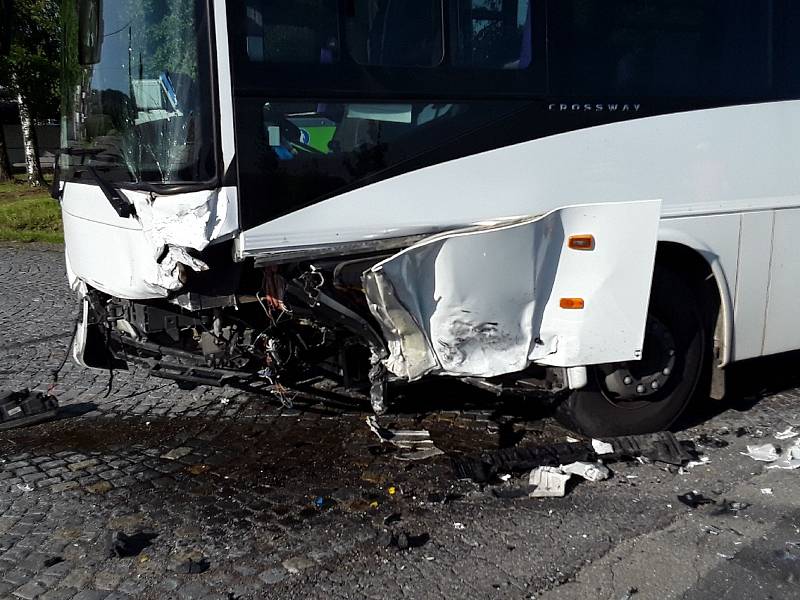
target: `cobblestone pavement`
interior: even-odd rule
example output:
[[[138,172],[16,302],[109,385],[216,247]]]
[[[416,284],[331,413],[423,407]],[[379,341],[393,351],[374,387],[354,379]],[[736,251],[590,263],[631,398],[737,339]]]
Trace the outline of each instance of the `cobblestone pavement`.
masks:
[[[476,485],[453,480],[447,457],[413,463],[401,462],[365,427],[366,406],[322,393],[299,396],[291,409],[272,399],[226,389],[180,390],[173,384],[145,378],[143,372],[117,373],[109,389],[108,374],[85,371],[67,362],[55,391],[63,407],[57,421],[0,433],[0,597],[17,599],[226,598],[529,598],[706,598],[727,589],[726,598],[798,597],[800,587],[800,472],[769,470],[740,454],[748,444],[772,441],[773,432],[800,423],[797,356],[748,364],[738,371],[728,404],[709,403],[685,422],[679,437],[696,440],[710,462],[680,472],[654,464],[614,464],[614,477],[606,482],[576,485],[564,499],[503,499]],[[0,246],[0,388],[46,387],[66,351],[76,305],[64,282],[62,254],[54,249]],[[436,445],[449,454],[564,439],[566,432],[532,405],[501,403],[463,386],[441,385],[407,389],[387,425],[429,429]],[[696,489],[713,498],[737,500],[751,505],[740,511],[721,511],[717,505],[691,509],[677,501],[677,494]],[[386,529],[407,534],[411,548],[402,549],[386,544]]]

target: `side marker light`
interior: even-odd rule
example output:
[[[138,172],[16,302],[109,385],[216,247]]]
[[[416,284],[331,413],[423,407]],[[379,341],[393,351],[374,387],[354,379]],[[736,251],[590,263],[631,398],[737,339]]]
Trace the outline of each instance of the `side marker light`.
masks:
[[[595,239],[593,235],[589,234],[578,235],[570,236],[568,242],[568,246],[570,249],[584,251],[591,251],[595,249]]]
[[[585,305],[584,299],[580,298],[561,298],[560,302],[560,306],[562,309],[573,310],[579,310],[584,309]]]

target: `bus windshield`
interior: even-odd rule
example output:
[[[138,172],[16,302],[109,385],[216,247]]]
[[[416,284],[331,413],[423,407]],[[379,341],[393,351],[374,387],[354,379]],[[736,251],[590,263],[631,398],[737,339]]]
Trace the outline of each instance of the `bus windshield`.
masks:
[[[116,183],[178,184],[208,181],[214,177],[209,41],[206,3],[199,0],[66,0],[62,11],[66,38],[63,77],[62,165],[77,179],[86,168],[92,167],[107,180]]]

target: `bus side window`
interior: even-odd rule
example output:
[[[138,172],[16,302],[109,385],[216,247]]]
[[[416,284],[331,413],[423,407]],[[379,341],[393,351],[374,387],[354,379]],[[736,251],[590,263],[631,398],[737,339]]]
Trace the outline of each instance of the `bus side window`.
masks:
[[[800,96],[800,4],[794,0],[776,0],[776,12],[774,20],[775,26],[774,74],[775,84],[779,97],[794,98]]]
[[[347,40],[351,58],[361,65],[417,67],[435,67],[441,63],[444,55],[443,44],[443,17],[441,0],[348,0],[347,5]]]
[[[494,69],[524,69],[530,66],[532,59],[532,39],[531,0],[462,0],[457,2],[454,16],[453,63],[458,66]]]
[[[338,62],[338,15],[335,2],[327,0],[249,0],[246,5],[246,35],[245,40],[247,55],[251,62],[281,63],[330,64]]]

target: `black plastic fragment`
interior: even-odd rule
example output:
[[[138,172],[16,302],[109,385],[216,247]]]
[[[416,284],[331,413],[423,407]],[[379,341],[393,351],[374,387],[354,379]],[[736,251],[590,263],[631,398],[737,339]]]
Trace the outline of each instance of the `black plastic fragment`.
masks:
[[[546,446],[530,448],[512,448],[483,453],[473,457],[453,457],[452,462],[453,473],[457,479],[471,479],[478,483],[487,483],[495,480],[499,473],[513,473],[520,474],[541,466],[556,466],[581,461],[593,462],[600,458],[608,462],[634,459],[638,457],[673,465],[682,465],[697,457],[693,443],[680,441],[670,432],[659,433],[611,438],[602,440],[612,445],[613,450],[610,454],[598,455],[590,442],[564,443],[557,443]]]
[[[121,531],[115,531],[110,534],[108,544],[108,551],[109,556],[122,558],[138,556],[144,549],[152,545],[152,541],[158,536],[154,533],[141,531],[131,535],[128,535]]]
[[[7,429],[36,423],[46,420],[55,416],[58,408],[58,402],[55,397],[41,392],[32,392],[27,389],[16,391],[6,391],[0,392],[0,429]]]
[[[699,493],[695,492],[687,492],[687,493],[677,496],[678,500],[682,503],[694,509],[700,506],[710,504],[715,504],[714,500],[706,497]]]
[[[699,436],[696,442],[701,445],[706,447],[721,448],[727,447],[730,443],[724,440],[710,436],[704,433]]]

